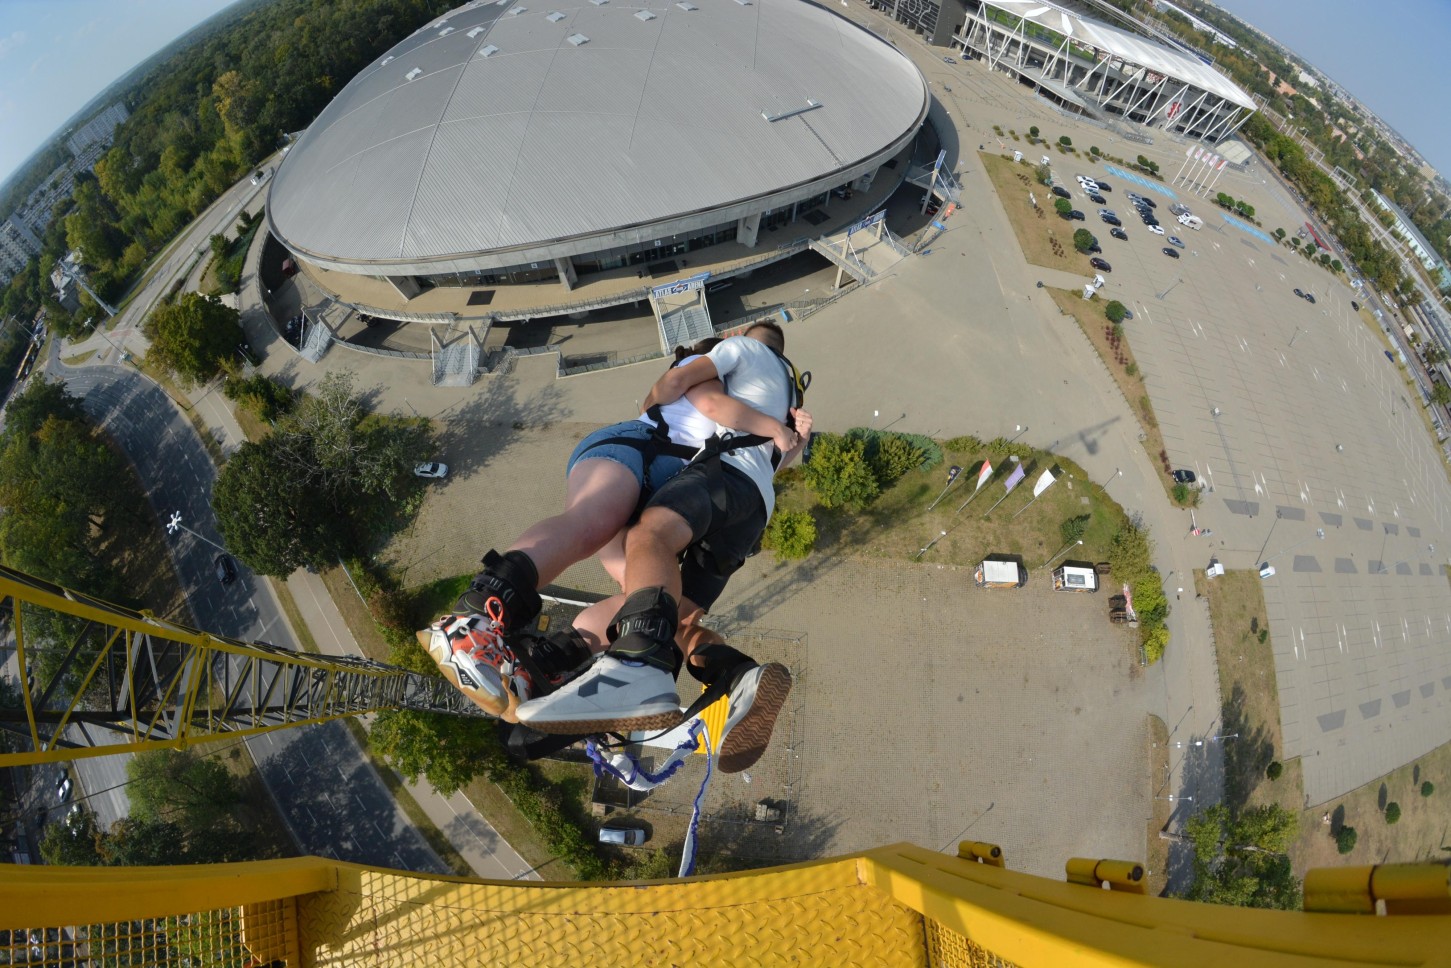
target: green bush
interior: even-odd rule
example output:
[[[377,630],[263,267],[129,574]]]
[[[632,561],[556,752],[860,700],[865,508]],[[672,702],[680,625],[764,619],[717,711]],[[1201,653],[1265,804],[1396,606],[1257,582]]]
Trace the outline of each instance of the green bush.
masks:
[[[1170,632],[1166,627],[1160,626],[1148,630],[1144,636],[1143,643],[1146,663],[1151,665],[1162,659],[1170,637]]]
[[[1035,167],[1035,177],[1039,184],[1046,186],[1051,185],[1052,179],[1051,168],[1047,165],[1041,164]]]
[[[1283,767],[1280,761],[1272,761],[1268,766],[1266,770],[1267,777],[1272,781],[1278,780],[1283,772]]]
[[[1117,300],[1112,300],[1105,305],[1105,315],[1112,323],[1117,324],[1121,323],[1125,318],[1127,310],[1123,303]]]
[[[1085,514],[1065,519],[1060,525],[1060,535],[1065,545],[1075,542],[1082,538],[1086,531],[1091,515]]]
[[[1061,136],[1058,140],[1058,144],[1065,148],[1072,147],[1072,141],[1069,136]]]
[[[1139,375],[1139,369],[1137,363],[1130,362],[1125,367],[1125,371],[1128,376],[1135,377]]]
[[[1057,197],[1053,203],[1055,211],[1060,215],[1065,216],[1069,214],[1073,209],[1071,202],[1067,199]]]
[[[1036,126],[1031,126],[1028,130],[1029,135],[1034,139],[1038,138],[1040,133],[1040,129]]]
[[[291,390],[274,380],[259,373],[245,379],[230,375],[223,384],[223,394],[246,408],[268,423],[272,423],[292,410],[296,398]]]
[[[973,435],[964,435],[947,440],[943,446],[948,450],[957,453],[964,453],[973,454],[982,450],[985,443],[979,438]]]
[[[879,489],[876,478],[865,456],[865,441],[828,433],[815,436],[810,461],[803,467],[803,480],[825,508],[843,507],[860,510],[878,497]]]
[[[1397,802],[1391,802],[1387,804],[1384,812],[1386,823],[1392,825],[1398,822],[1401,816],[1401,809]]]
[[[1269,634],[1269,629],[1266,627],[1260,629],[1257,634],[1257,637],[1260,644],[1265,644]]]
[[[1430,781],[1425,781],[1421,784],[1420,791],[1420,795],[1423,797],[1428,797],[1432,796],[1435,790],[1434,784]]]
[[[1176,483],[1172,490],[1172,496],[1174,501],[1180,505],[1184,505],[1188,503],[1192,492],[1188,485],[1181,483]]]
[[[779,558],[789,560],[806,558],[813,549],[818,536],[814,518],[809,511],[790,511],[777,508],[762,538],[762,544],[764,548],[774,551]]]
[[[1335,836],[1338,852],[1342,855],[1349,854],[1355,847],[1358,837],[1356,830],[1352,827],[1348,826],[1343,826]]]
[[[1097,146],[1091,146],[1089,150],[1091,155],[1095,157],[1099,157],[1102,153]]]
[[[1094,240],[1092,233],[1085,228],[1081,228],[1076,230],[1073,236],[1073,243],[1076,250],[1081,253],[1085,253],[1092,247]]]

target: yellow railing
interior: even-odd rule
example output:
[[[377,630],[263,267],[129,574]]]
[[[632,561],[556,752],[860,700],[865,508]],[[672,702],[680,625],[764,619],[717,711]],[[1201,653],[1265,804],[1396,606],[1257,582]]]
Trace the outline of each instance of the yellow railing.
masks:
[[[0,867],[0,902],[11,963],[286,965],[768,965],[1195,965],[1245,967],[1294,965],[1451,965],[1451,900],[1445,867],[1434,865],[1339,869],[1326,881],[1315,871],[1306,879],[1306,903],[1340,911],[1374,911],[1381,900],[1395,914],[1288,912],[1229,908],[1100,889],[1099,876],[1134,883],[1133,864],[1072,859],[1070,881],[1055,881],[993,866],[1002,857],[989,844],[964,844],[957,858],[902,844],[835,859],[745,873],[659,882],[590,884],[500,882],[415,875],[309,858],[219,866],[150,869]]]

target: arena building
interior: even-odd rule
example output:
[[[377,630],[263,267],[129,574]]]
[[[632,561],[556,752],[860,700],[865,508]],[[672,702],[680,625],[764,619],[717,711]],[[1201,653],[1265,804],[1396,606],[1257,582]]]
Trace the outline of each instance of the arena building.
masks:
[[[639,301],[654,284],[713,268],[727,276],[802,250],[799,241],[871,213],[903,182],[930,103],[927,85],[917,68],[893,46],[831,10],[804,0],[647,0],[504,0],[468,4],[421,28],[355,77],[288,151],[273,180],[267,204],[269,229],[317,286],[364,312],[405,320],[518,319]]]

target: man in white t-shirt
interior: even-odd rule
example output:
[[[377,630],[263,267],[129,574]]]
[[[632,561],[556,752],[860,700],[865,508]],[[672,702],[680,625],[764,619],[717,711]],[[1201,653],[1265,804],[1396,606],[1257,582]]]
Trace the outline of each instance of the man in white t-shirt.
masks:
[[[626,537],[625,599],[609,629],[611,646],[584,675],[544,697],[519,706],[518,722],[540,732],[574,734],[670,728],[683,719],[675,679],[685,658],[675,644],[679,618],[711,608],[732,574],[756,548],[774,507],[773,474],[801,452],[810,435],[811,416],[797,407],[796,373],[782,355],[785,339],[779,327],[766,322],[719,344],[705,357],[670,371],[657,382],[646,404],[670,402],[699,380],[722,379],[727,395],[795,428],[800,440],[784,455],[769,441],[721,428],[715,447],[658,490]],[[739,772],[761,756],[791,684],[789,672],[778,663],[759,664],[708,635],[703,648],[693,650],[687,666],[695,677],[732,699],[720,751],[723,772]]]

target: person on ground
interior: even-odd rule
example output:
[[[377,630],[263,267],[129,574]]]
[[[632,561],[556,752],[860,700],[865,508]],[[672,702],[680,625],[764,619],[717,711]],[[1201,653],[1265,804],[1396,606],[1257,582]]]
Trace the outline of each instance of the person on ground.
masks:
[[[646,397],[645,412],[635,420],[609,426],[590,434],[576,447],[567,466],[567,497],[564,511],[527,529],[502,555],[492,550],[483,559],[484,568],[456,603],[453,611],[417,635],[446,678],[487,714],[508,718],[520,699],[539,694],[591,657],[589,640],[568,630],[546,636],[527,636],[541,609],[538,588],[555,580],[566,568],[605,549],[606,567],[617,581],[623,581],[623,557],[607,551],[648,497],[684,467],[687,461],[724,425],[772,439],[777,447],[795,447],[797,436],[781,422],[727,395],[719,379],[702,379],[668,400]],[[675,366],[667,374],[689,365],[722,341],[712,338],[686,352],[677,350]]]
[[[774,506],[773,473],[799,454],[810,435],[811,415],[799,407],[795,371],[784,357],[784,337],[778,326],[757,324],[742,337],[728,339],[702,358],[664,374],[650,394],[654,402],[674,401],[697,381],[719,377],[729,394],[771,417],[794,425],[800,439],[784,450],[761,438],[723,433],[706,453],[657,490],[626,535],[625,595],[607,631],[608,648],[585,672],[546,695],[521,704],[516,711],[519,723],[544,734],[584,734],[672,728],[684,718],[674,682],[683,664],[710,690],[731,696],[720,752],[722,771],[737,772],[755,762],[763,752],[792,682],[788,671],[779,663],[760,664],[705,632],[677,647],[681,615],[711,608],[730,577],[757,548]]]

